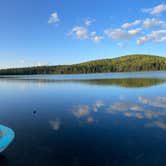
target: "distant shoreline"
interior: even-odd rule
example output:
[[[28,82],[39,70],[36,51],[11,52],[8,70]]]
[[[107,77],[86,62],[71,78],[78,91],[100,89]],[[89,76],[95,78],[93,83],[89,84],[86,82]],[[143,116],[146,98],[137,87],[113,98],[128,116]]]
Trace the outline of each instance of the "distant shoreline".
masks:
[[[147,72],[162,71],[166,71],[166,57],[163,57],[151,55],[135,54],[136,55],[132,55],[122,56],[117,58],[107,59],[103,59],[86,62],[77,64],[69,65],[46,66],[42,66],[28,67],[17,68],[1,69],[0,71],[0,75],[32,75],[53,74],[92,74],[103,73],[107,73],[134,72]]]

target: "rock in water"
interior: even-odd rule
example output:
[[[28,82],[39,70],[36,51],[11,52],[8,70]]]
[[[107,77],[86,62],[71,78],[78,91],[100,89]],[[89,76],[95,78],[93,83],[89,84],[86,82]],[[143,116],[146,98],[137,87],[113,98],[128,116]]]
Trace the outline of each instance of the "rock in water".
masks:
[[[4,151],[9,145],[13,140],[15,136],[15,134],[13,130],[5,126],[1,125],[0,126],[0,152]]]

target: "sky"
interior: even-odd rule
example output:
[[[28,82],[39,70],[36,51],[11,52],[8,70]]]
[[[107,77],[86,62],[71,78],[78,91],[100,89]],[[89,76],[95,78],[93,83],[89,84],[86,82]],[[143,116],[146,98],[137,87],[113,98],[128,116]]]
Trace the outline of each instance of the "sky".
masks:
[[[0,68],[36,66],[45,65],[72,64],[92,60],[106,58],[112,58],[124,55],[133,54],[151,54],[155,55],[166,56],[166,0],[84,0],[0,0],[0,11]]]

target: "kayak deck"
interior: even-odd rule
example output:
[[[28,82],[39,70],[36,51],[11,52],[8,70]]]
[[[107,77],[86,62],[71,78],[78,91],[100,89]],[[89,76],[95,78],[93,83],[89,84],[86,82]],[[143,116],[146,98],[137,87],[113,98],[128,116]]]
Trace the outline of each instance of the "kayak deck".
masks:
[[[4,151],[9,145],[13,140],[15,136],[15,134],[13,130],[5,126],[1,125],[0,126],[0,152]]]

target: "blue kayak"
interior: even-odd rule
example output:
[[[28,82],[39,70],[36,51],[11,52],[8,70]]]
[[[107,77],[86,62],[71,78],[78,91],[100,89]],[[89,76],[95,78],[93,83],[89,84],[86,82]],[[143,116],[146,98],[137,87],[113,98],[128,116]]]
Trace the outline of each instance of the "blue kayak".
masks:
[[[13,130],[5,126],[1,125],[0,126],[0,152],[4,151],[9,145],[13,140],[15,136],[15,134]]]

